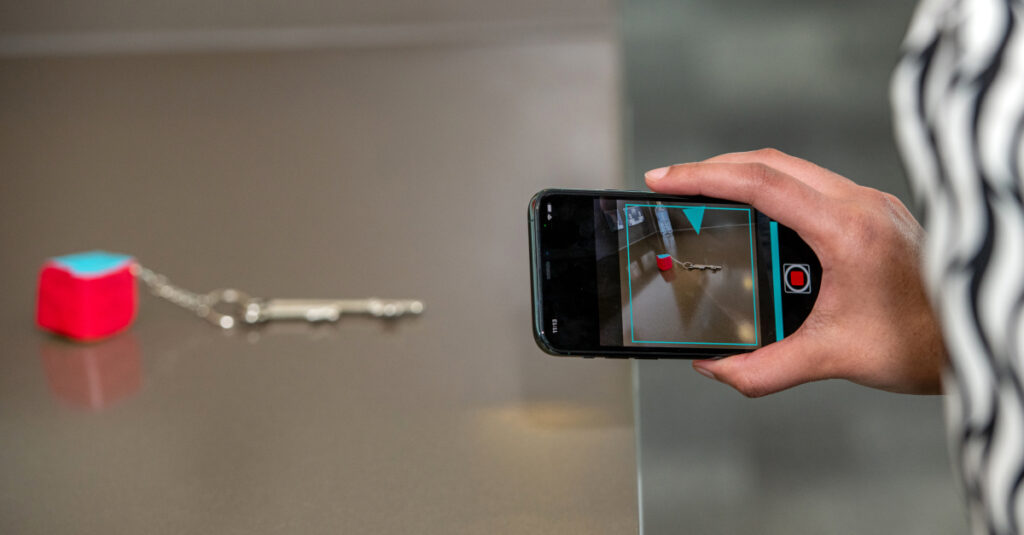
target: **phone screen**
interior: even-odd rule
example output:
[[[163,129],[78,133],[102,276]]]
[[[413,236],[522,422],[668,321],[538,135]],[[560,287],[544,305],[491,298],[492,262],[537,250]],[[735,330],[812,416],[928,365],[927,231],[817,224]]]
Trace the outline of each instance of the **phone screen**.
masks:
[[[598,293],[606,297],[598,301],[601,346],[633,346],[752,349],[762,345],[755,230],[756,212],[749,206],[732,204],[675,202],[600,198],[595,200],[595,257]]]
[[[782,312],[779,253],[781,227],[748,205],[703,197],[677,197],[637,192],[544,190],[531,202],[531,240],[534,294],[534,334],[542,348],[554,354],[682,356],[723,355],[750,351],[783,338],[784,332],[793,332],[806,316],[815,295],[788,301],[792,314],[784,319]],[[792,247],[791,258],[813,258],[813,254],[792,231],[784,229]],[[812,272],[820,277],[820,267],[815,262],[807,277],[809,289]]]

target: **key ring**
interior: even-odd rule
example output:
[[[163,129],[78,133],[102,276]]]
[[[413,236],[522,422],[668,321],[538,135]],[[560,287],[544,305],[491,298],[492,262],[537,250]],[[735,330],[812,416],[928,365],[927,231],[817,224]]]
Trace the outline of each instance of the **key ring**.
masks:
[[[236,289],[230,288],[212,290],[204,296],[204,303],[194,311],[198,316],[224,329],[230,329],[242,322],[250,324],[254,323],[258,320],[260,309],[259,301]],[[227,305],[227,310],[217,308],[223,305]]]

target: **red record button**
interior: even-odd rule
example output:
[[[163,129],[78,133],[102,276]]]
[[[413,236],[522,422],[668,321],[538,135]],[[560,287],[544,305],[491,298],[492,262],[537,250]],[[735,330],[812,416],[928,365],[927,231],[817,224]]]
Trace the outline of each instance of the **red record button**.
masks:
[[[784,289],[786,293],[804,294],[811,293],[810,266],[806,264],[784,264],[783,268],[784,276]]]

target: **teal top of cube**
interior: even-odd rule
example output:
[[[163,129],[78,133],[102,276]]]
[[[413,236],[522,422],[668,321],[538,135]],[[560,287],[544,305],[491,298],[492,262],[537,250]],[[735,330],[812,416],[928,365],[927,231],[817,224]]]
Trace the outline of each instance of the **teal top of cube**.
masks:
[[[127,255],[97,250],[54,257],[52,261],[75,275],[82,276],[94,276],[118,270],[131,263],[132,257]]]
[[[660,254],[655,257],[660,259],[663,258],[670,257],[670,255],[668,254]]]

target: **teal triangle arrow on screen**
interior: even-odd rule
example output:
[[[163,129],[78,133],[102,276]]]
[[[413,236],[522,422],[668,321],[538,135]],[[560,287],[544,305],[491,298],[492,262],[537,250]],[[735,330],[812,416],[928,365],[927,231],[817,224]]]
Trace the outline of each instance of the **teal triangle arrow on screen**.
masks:
[[[682,209],[687,218],[695,230],[697,234],[700,234],[701,226],[705,210],[704,206],[699,207],[687,207]]]

